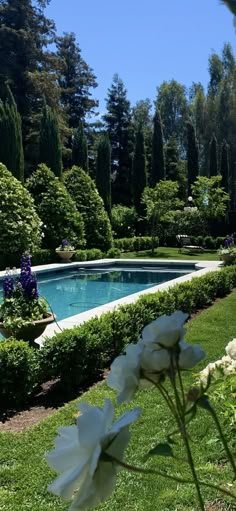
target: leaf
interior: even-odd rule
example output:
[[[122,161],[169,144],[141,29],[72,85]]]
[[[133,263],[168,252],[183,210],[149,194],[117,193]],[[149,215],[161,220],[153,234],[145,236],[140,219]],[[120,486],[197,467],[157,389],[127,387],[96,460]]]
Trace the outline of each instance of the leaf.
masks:
[[[175,457],[171,446],[167,443],[159,443],[161,444],[157,444],[154,448],[150,450],[148,454],[145,456],[144,461],[147,461],[148,458],[154,456]]]

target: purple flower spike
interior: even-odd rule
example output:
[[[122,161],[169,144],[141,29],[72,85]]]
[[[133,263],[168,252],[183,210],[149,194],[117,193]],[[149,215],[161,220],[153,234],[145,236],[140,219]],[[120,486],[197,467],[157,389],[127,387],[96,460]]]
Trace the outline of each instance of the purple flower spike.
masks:
[[[63,249],[68,246],[70,245],[70,244],[69,240],[65,239],[63,239],[61,245]]]
[[[13,277],[10,276],[6,276],[3,280],[3,287],[4,299],[8,299],[12,298],[14,290],[14,281]]]
[[[37,280],[35,275],[31,275],[24,283],[24,291],[26,295],[29,299],[38,299],[39,297]]]

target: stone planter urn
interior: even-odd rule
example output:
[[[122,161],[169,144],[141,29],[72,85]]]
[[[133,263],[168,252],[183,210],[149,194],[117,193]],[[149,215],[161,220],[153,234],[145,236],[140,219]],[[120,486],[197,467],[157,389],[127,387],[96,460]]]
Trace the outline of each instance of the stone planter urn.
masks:
[[[234,253],[229,253],[227,254],[221,254],[220,257],[222,261],[223,261],[225,265],[232,264],[234,262],[236,262],[236,254]]]
[[[0,322],[0,333],[7,339],[13,337],[18,340],[23,340],[28,342],[30,346],[35,348],[40,347],[34,343],[35,339],[36,339],[42,335],[46,328],[49,324],[53,323],[56,317],[54,314],[49,314],[48,317],[41,320],[37,320],[31,323],[30,325],[21,327],[17,333],[13,335],[8,329],[4,327],[2,322]]]
[[[67,263],[71,262],[71,259],[76,252],[75,250],[68,250],[70,251],[62,250],[57,250],[56,252],[59,256],[62,261],[62,262]]]

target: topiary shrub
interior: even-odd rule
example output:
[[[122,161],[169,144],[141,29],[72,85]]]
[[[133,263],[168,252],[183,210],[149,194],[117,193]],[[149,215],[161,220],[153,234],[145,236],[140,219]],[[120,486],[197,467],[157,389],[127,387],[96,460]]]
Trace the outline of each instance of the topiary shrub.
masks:
[[[86,261],[87,259],[87,254],[86,250],[77,250],[75,256],[74,254],[73,261],[75,262]]]
[[[41,240],[40,233],[40,220],[36,212],[33,200],[28,191],[23,186],[7,169],[3,164],[0,164],[0,241],[0,254],[21,254],[27,250],[32,250],[39,245]]]
[[[99,249],[93,248],[95,249],[86,250],[87,260],[89,261],[94,260],[98,260],[103,258],[103,254],[101,250]]]
[[[118,248],[112,247],[114,248],[112,248],[107,252],[106,256],[109,258],[120,258],[121,256],[121,250]]]
[[[38,168],[27,181],[26,185],[29,191],[32,195],[35,201],[37,211],[43,223],[43,245],[48,248],[54,249],[60,245],[62,239],[67,238],[70,242],[76,246],[84,246],[84,228],[82,216],[79,213],[73,200],[63,184],[59,180],[48,168],[45,164],[41,164]]]
[[[37,352],[28,346],[26,342],[13,340],[0,341],[0,407],[5,408],[13,404],[22,404],[33,391],[37,384],[38,369]]]
[[[65,175],[65,184],[71,196],[75,202],[78,210],[81,214],[83,218],[85,229],[85,234],[88,248],[98,248],[106,252],[112,245],[112,233],[109,218],[104,208],[103,202],[96,188],[95,184],[89,175],[82,169],[74,166],[71,171],[67,172]]]

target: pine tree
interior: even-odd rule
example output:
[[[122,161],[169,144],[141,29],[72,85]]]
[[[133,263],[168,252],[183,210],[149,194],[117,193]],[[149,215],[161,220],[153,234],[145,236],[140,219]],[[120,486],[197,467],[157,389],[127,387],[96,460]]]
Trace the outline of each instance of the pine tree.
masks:
[[[191,195],[191,190],[194,183],[196,179],[199,174],[199,151],[194,128],[193,124],[189,121],[188,121],[186,127],[187,125],[187,162],[188,184],[188,194]]]
[[[227,144],[225,140],[224,140],[221,151],[221,152],[220,172],[222,177],[222,181],[221,185],[228,194],[229,192],[229,149]]]
[[[120,203],[126,205],[130,205],[131,199],[131,174],[132,160],[131,156],[133,145],[131,123],[131,118],[130,103],[127,98],[127,92],[122,81],[116,73],[113,79],[113,83],[108,91],[108,95],[106,100],[107,112],[103,117],[105,123],[105,127],[108,133],[112,149],[112,173],[114,177],[113,184],[113,203]]]
[[[109,140],[107,136],[103,136],[100,140],[98,144],[97,150],[96,167],[96,183],[98,191],[103,200],[105,208],[110,217],[111,213],[111,148]]]
[[[133,192],[134,204],[137,212],[141,217],[143,214],[143,204],[141,203],[141,199],[144,189],[147,185],[146,159],[145,155],[145,151],[144,134],[141,125],[136,133],[134,154],[133,161],[133,171],[132,176]]]
[[[217,176],[218,174],[218,167],[217,148],[217,140],[215,135],[213,135],[210,142],[209,149],[209,175],[210,177]]]
[[[41,122],[40,132],[39,153],[39,163],[46,164],[57,177],[62,178],[62,155],[59,128],[57,117],[55,113],[51,108],[44,104],[43,112]]]
[[[59,88],[55,71],[58,64],[52,52],[46,48],[55,40],[55,23],[45,17],[44,10],[47,2],[43,0],[0,0],[0,95],[2,96],[6,81],[10,86],[13,94],[22,120],[22,134],[26,160],[35,163],[35,148],[31,148],[39,131],[39,118],[43,103],[43,96],[45,96],[48,103],[55,108],[59,105]]]
[[[151,185],[154,186],[161,180],[164,180],[166,176],[165,169],[164,149],[163,142],[163,132],[161,119],[159,111],[157,109],[154,116],[153,123],[153,127],[152,150],[152,166],[151,181]]]
[[[98,102],[94,99],[92,99],[90,89],[97,87],[96,78],[92,70],[84,60],[81,55],[81,50],[76,41],[76,37],[74,33],[66,33],[61,37],[57,37],[57,55],[62,63],[59,75],[59,84],[61,88],[61,101],[68,117],[69,127],[74,128],[78,128],[78,120],[83,121],[87,114],[94,114],[94,109],[98,106]]]
[[[22,142],[21,119],[17,109],[15,101],[9,87],[7,87],[6,100],[0,103],[0,161],[6,165],[6,166],[19,181],[24,182],[24,158]]]
[[[176,138],[173,136],[171,136],[165,147],[165,151],[166,173],[166,179],[168,180],[177,181],[177,170],[179,158],[177,142]]]
[[[72,164],[81,167],[83,170],[88,171],[88,145],[86,135],[85,135],[82,122],[80,122],[78,127],[74,132],[72,146]]]

